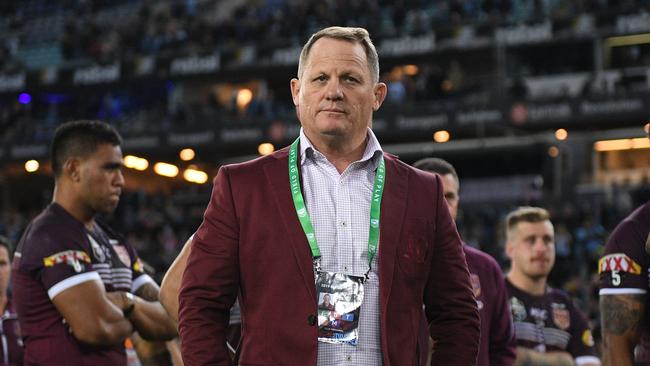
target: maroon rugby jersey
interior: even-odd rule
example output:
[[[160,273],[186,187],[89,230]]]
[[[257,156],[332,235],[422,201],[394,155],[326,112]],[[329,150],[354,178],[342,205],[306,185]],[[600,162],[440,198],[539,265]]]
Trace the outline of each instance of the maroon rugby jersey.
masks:
[[[646,247],[650,245],[647,241],[650,240],[650,200],[643,205],[639,207],[620,223],[611,234],[605,247],[603,256],[599,261],[598,273],[600,274],[600,295],[633,294],[646,294],[650,285],[650,256]],[[650,301],[646,301],[645,323],[642,329],[641,339],[635,353],[637,365],[650,365]]]
[[[0,337],[1,344],[0,353],[0,359],[2,365],[15,366],[23,365],[23,343],[18,318],[13,306],[11,300],[8,300],[5,310],[0,317],[0,326],[1,330]]]
[[[508,304],[508,296],[502,271],[497,262],[489,255],[467,245],[463,245],[471,281],[479,312],[481,323],[481,340],[477,363],[477,366],[508,366],[514,363],[516,355],[516,341]]]
[[[547,287],[545,294],[539,296],[531,295],[519,289],[506,279],[510,300],[510,304],[518,346],[535,350],[539,352],[556,351],[566,351],[573,356],[578,366],[589,363],[600,363],[595,350],[593,337],[585,315],[576,307],[566,293],[557,289]]]
[[[143,284],[153,280],[143,272],[142,265],[134,249],[107,227],[100,224],[91,232],[79,221],[73,217],[58,204],[52,203],[30,223],[18,245],[12,265],[13,298],[19,316],[25,347],[25,365],[126,365],[126,357],[123,343],[113,346],[103,347],[87,345],[76,340],[51,300],[64,290],[89,280],[101,280],[105,286],[106,291],[123,291],[134,292]]]

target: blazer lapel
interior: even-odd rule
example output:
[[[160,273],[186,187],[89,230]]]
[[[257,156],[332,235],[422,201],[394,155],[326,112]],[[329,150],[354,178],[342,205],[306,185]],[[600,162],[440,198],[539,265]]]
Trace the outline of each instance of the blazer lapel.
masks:
[[[406,210],[408,182],[408,170],[400,166],[392,156],[385,154],[386,172],[386,183],[382,200],[380,219],[379,268],[380,297],[381,305],[380,309],[385,310],[392,286],[393,277],[396,258],[396,250],[400,240],[400,235]]]
[[[306,238],[296,214],[290,191],[288,168],[288,147],[276,152],[275,159],[268,164],[264,165],[264,171],[277,208],[278,215],[282,221],[284,230],[287,234],[287,238],[292,249],[294,257],[300,269],[301,275],[315,305],[316,304],[315,283],[312,260],[312,255]]]

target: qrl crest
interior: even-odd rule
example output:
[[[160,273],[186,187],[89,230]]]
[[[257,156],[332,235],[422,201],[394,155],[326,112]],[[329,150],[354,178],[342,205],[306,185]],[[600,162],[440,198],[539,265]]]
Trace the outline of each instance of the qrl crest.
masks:
[[[563,304],[552,304],[552,315],[554,324],[560,329],[565,330],[569,328],[570,324],[570,315],[569,310],[565,308]]]
[[[114,245],[113,248],[117,254],[121,262],[128,267],[131,267],[132,262],[129,254],[127,249],[123,246],[121,245]]]

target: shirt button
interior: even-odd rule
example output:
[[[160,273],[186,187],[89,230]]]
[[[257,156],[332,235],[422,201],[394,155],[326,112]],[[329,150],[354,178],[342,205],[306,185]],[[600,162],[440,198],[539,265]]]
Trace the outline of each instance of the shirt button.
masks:
[[[345,272],[348,272],[348,267],[346,264],[343,268],[344,273]]]
[[[347,361],[352,361],[352,356],[351,355],[347,355],[346,358]]]
[[[342,221],[341,224],[341,226],[346,227],[347,225],[345,221]]]

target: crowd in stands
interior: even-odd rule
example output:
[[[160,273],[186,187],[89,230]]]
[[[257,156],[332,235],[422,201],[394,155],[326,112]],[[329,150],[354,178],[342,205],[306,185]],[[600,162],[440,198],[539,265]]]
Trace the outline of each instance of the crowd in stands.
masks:
[[[377,41],[389,37],[425,34],[434,30],[441,34],[453,32],[454,27],[467,24],[491,26],[539,21],[545,19],[569,20],[582,13],[611,14],[640,11],[650,5],[647,0],[575,0],[569,1],[547,0],[526,1],[522,0],[405,0],[399,1],[367,0],[312,2],[281,0],[245,0],[233,2],[188,0],[163,1],[41,0],[30,0],[21,2],[5,2],[0,11],[5,20],[0,23],[0,34],[5,43],[0,48],[3,56],[18,56],[19,49],[49,42],[58,46],[65,61],[93,60],[100,63],[128,59],[141,55],[188,54],[219,51],[226,53],[236,53],[244,46],[254,45],[262,56],[276,49],[298,45],[318,28],[332,24],[361,26],[367,28]],[[0,57],[6,61],[12,57]]]

